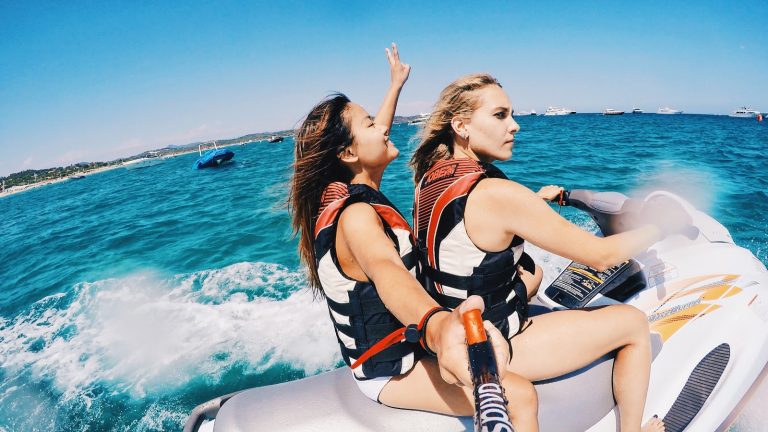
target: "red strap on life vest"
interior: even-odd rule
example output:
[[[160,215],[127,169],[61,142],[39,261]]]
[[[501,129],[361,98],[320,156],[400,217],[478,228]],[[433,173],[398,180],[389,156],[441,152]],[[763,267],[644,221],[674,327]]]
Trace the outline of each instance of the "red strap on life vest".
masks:
[[[350,367],[354,369],[358,367],[370,358],[395,344],[405,340],[405,335],[406,327],[402,327],[394,331],[375,344],[361,355]],[[423,315],[417,327],[417,329],[421,334],[419,341],[422,347],[427,349],[423,330],[427,319],[437,311],[442,310],[449,310],[446,308],[438,306],[432,308]]]

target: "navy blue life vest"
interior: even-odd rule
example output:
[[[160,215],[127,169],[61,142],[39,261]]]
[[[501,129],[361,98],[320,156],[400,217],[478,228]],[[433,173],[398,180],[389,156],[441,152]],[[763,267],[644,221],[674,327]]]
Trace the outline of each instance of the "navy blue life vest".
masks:
[[[526,262],[525,269],[534,272],[535,266],[523,250],[524,240],[516,235],[508,247],[498,252],[490,252],[479,249],[469,238],[464,223],[464,214],[468,196],[480,180],[487,178],[507,178],[500,170],[491,164],[483,163],[470,159],[451,159],[436,162],[424,175],[416,188],[414,207],[414,228],[418,255],[417,277],[436,301],[442,306],[454,308],[470,295],[478,295],[484,298],[485,306],[484,319],[489,320],[507,337],[518,333],[527,318],[527,294],[525,286],[517,273],[517,266]]]
[[[385,306],[372,282],[357,281],[344,274],[336,255],[335,243],[338,220],[344,209],[354,203],[363,202],[371,205],[380,217],[386,233],[393,242],[407,269],[414,273],[415,262],[410,226],[390,201],[380,192],[366,185],[335,182],[327,186],[323,194],[315,228],[315,253],[318,273],[344,361],[349,366],[367,350],[386,336],[403,326]],[[375,355],[354,370],[355,377],[359,379],[401,375],[409,371],[424,353],[420,346],[405,341],[396,344]]]

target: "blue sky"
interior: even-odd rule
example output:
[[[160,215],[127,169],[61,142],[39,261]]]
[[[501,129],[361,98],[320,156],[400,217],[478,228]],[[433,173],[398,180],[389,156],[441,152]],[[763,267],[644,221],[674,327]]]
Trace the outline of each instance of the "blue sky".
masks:
[[[510,94],[515,109],[543,111],[547,105],[565,106],[581,112],[596,112],[608,107],[628,110],[636,106],[651,111],[667,105],[689,112],[724,114],[744,104],[768,112],[768,39],[764,38],[768,9],[763,2],[644,2],[498,1],[468,2],[249,1],[237,2],[85,2],[2,1],[0,10],[0,176],[30,168],[39,169],[84,161],[109,160],[164,146],[294,127],[311,106],[329,92],[338,89],[373,112],[389,82],[384,47],[396,40],[403,58],[414,67],[401,99],[398,114],[406,115],[429,111],[442,87],[462,74],[483,71],[496,75]]]

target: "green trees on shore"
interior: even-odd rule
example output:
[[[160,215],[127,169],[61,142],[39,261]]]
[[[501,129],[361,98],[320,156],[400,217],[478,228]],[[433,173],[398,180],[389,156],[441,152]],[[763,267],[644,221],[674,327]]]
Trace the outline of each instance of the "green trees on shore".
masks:
[[[58,167],[36,170],[27,170],[11,174],[6,177],[0,177],[0,183],[5,182],[5,189],[16,186],[31,184],[36,182],[59,179],[65,177],[78,173],[85,172],[95,169],[117,164],[120,161],[112,161],[110,162],[87,162],[75,164],[64,167]]]

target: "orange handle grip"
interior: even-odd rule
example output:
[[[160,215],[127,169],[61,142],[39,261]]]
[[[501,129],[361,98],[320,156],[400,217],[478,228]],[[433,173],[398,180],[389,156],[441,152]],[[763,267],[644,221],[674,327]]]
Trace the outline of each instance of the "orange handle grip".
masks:
[[[462,314],[462,319],[465,330],[467,342],[469,345],[487,341],[487,335],[483,325],[482,315],[479,309],[473,309]]]

